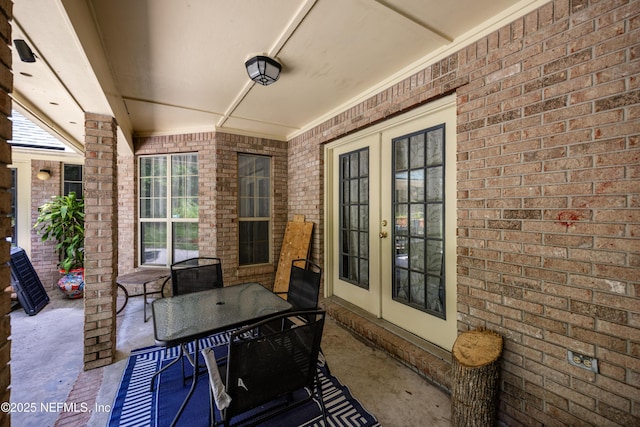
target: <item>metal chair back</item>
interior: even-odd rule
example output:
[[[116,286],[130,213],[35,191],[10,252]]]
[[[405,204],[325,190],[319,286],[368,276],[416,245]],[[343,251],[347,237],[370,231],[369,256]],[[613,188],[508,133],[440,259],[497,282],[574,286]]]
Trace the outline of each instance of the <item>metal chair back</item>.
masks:
[[[287,404],[283,409],[267,414],[269,418],[274,415],[293,408],[311,399],[315,392],[322,407],[323,417],[326,417],[318,375],[317,364],[325,317],[324,310],[310,310],[303,312],[296,312],[274,316],[232,333],[229,340],[226,374],[226,391],[231,398],[229,407],[222,411],[223,422],[227,424],[235,416],[284,396],[290,396],[292,392],[305,388],[310,389],[310,397]],[[302,318],[308,319],[305,323],[300,324],[294,328],[285,328],[265,335],[261,326],[265,324],[286,323],[286,319]],[[258,414],[262,419],[265,414]]]
[[[306,259],[297,259],[292,261],[289,282],[289,288],[287,294],[287,301],[291,303],[294,311],[316,309],[318,306],[318,302],[321,279],[322,269],[316,264],[310,260]]]
[[[172,290],[174,296],[216,288],[223,287],[223,281],[221,260],[219,258],[201,257],[197,257],[174,263],[171,267]]]

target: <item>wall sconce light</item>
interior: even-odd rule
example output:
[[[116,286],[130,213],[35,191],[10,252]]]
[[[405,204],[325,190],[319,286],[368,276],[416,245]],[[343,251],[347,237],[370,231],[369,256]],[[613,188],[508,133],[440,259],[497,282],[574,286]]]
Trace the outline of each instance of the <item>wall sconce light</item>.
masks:
[[[51,178],[51,174],[50,170],[42,169],[37,173],[36,177],[40,180],[45,181],[50,179]]]
[[[35,62],[36,58],[35,55],[25,41],[21,39],[14,39],[14,44],[22,62],[28,62],[30,63]]]
[[[246,61],[245,64],[249,77],[255,82],[266,86],[271,84],[278,80],[282,66],[278,62],[271,58],[266,56],[256,56]]]

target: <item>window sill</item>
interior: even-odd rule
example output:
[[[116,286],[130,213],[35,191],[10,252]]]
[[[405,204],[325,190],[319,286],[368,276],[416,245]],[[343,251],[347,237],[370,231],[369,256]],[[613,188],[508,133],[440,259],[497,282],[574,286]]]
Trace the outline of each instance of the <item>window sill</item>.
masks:
[[[259,274],[270,274],[275,272],[275,266],[271,262],[266,264],[258,264],[243,266],[239,266],[237,269],[237,277],[240,278],[252,276]]]

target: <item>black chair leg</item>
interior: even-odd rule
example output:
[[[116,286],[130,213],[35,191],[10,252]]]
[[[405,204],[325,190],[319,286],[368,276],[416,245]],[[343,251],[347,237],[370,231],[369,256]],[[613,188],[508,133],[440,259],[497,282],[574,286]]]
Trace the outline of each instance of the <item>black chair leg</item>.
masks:
[[[327,371],[328,376],[332,375],[331,374],[329,366],[325,356],[322,350],[320,348],[318,361],[321,366],[324,366]]]
[[[322,385],[319,376],[316,376],[315,383],[316,381],[316,386],[319,403],[321,407],[323,420],[324,422],[324,426],[328,427],[329,425],[327,420],[326,409],[324,403],[322,389]],[[327,368],[328,370],[328,365]]]
[[[186,384],[185,366],[184,359],[184,351],[181,345],[181,354],[180,358],[181,362],[181,367],[183,383],[183,388]]]
[[[195,375],[200,375],[207,372],[205,371],[200,371],[196,370],[198,354],[194,354],[193,361],[191,358],[190,354],[186,345],[181,345],[181,350],[180,355],[182,370],[183,386],[186,386],[188,379],[193,379]],[[193,368],[192,374],[187,376],[185,369],[185,357],[189,363]]]
[[[212,427],[216,426],[215,413],[215,406],[214,408],[215,403],[212,389],[209,385],[208,389],[209,389],[210,404],[209,423],[211,427]]]
[[[153,392],[155,388],[155,380],[158,375],[170,367],[177,363],[179,359],[181,360],[183,356],[183,354],[182,347],[180,347],[179,356],[174,359],[170,363],[154,373],[152,377],[150,387],[150,391]]]

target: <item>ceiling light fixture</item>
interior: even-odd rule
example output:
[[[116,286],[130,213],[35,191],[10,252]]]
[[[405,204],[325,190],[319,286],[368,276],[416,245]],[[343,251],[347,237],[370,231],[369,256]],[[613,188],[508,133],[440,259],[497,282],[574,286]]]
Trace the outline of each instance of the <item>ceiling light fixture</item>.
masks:
[[[265,56],[256,56],[245,62],[245,64],[249,77],[255,82],[265,86],[269,85],[278,80],[281,69],[281,64],[269,57]]]
[[[42,169],[37,173],[36,177],[40,180],[45,181],[50,179],[51,178],[51,174],[50,170]]]
[[[21,39],[14,39],[14,44],[18,53],[20,57],[21,61],[26,62],[31,62],[29,63],[35,62],[36,58],[35,55],[25,41]]]

